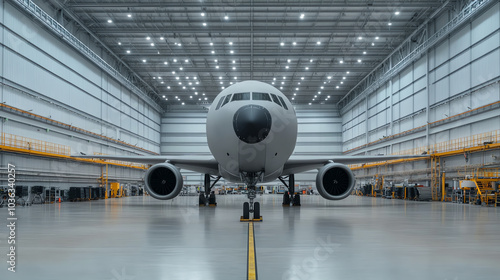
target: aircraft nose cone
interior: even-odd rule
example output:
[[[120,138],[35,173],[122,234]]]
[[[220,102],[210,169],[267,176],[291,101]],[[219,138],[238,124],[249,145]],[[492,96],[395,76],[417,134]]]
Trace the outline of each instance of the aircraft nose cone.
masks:
[[[233,127],[236,134],[240,140],[245,142],[249,144],[253,144],[258,143],[264,140],[268,135],[271,128],[272,123],[272,119],[270,114],[268,110],[262,106],[256,105],[247,105],[240,108],[235,114],[233,120]]]

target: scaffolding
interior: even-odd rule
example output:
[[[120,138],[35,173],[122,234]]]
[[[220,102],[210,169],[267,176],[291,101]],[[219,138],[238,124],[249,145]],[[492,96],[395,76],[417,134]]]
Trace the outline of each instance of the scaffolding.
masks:
[[[431,156],[431,188],[432,200],[436,201],[440,199],[440,191],[441,193],[440,186],[440,157],[435,156]]]

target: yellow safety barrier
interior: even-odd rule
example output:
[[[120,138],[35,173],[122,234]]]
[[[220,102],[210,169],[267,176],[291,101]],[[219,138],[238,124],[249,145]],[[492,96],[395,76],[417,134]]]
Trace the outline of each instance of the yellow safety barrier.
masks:
[[[54,143],[7,133],[2,133],[0,139],[0,150],[11,152],[31,154],[32,155],[70,159],[78,161],[88,162],[102,164],[108,164],[125,167],[143,169],[147,169],[149,165],[128,162],[116,161],[106,161],[98,159],[91,159],[75,158],[71,157],[71,150],[69,146]]]
[[[419,155],[425,152],[429,152],[430,155],[443,156],[462,153],[468,151],[468,149],[472,151],[485,148],[496,148],[500,147],[500,130],[496,130],[489,132],[483,133],[437,143],[433,145],[425,146],[393,153],[392,155]],[[421,160],[422,158],[398,160],[375,162],[368,164],[354,164],[348,166],[352,169],[368,168],[389,163],[397,163],[417,160]]]
[[[71,151],[69,146],[58,144],[53,143],[21,136],[11,134],[7,133],[2,133],[1,138],[0,146],[26,151],[30,151],[46,153],[55,155],[59,155],[70,156]]]

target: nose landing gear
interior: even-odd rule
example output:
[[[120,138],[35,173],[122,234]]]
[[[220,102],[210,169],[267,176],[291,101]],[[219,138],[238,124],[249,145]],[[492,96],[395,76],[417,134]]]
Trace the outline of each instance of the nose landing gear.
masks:
[[[240,221],[243,222],[248,222],[252,221],[255,222],[262,221],[262,216],[260,216],[260,203],[258,202],[253,202],[254,198],[256,197],[256,193],[255,186],[249,186],[248,189],[248,195],[247,195],[250,201],[251,202],[245,202],[243,205],[243,216],[241,216]],[[252,212],[252,218],[249,217]]]

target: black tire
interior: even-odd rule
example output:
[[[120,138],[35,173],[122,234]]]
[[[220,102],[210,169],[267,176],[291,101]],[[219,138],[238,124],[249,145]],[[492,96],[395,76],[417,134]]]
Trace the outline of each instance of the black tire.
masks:
[[[216,204],[216,197],[214,193],[211,193],[209,197],[209,204]]]
[[[298,194],[296,194],[293,199],[293,206],[299,206],[301,205],[300,200],[300,195]]]
[[[202,193],[200,193],[199,198],[199,203],[200,207],[202,204],[203,206],[206,205],[206,199],[204,194]]]
[[[283,205],[289,205],[290,203],[290,197],[288,193],[289,192],[286,192],[283,197]]]
[[[259,219],[261,215],[260,214],[260,204],[259,202],[255,202],[254,205],[253,219]]]
[[[243,205],[243,219],[249,219],[249,203],[247,202],[246,201]]]

